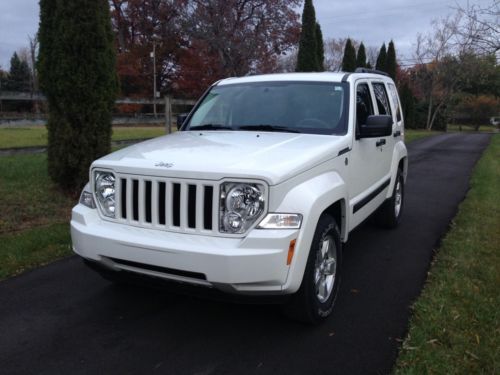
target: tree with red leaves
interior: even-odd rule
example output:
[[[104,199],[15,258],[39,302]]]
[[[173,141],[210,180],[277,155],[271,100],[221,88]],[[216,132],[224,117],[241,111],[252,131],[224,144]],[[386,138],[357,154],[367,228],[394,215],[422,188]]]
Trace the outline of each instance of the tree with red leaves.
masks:
[[[119,53],[118,58],[118,69],[122,84],[122,90],[125,95],[136,93],[148,95],[152,87],[152,62],[149,56],[154,41],[156,45],[156,52],[158,79],[157,85],[164,92],[171,92],[174,88],[177,93],[186,96],[197,96],[211,83],[220,78],[231,76],[240,76],[252,73],[268,73],[276,70],[278,57],[297,45],[300,29],[299,16],[295,11],[301,0],[110,0],[113,11],[113,24],[115,29]]]
[[[121,91],[124,96],[148,95],[152,91],[153,81],[153,60],[150,55],[153,49],[153,43],[155,43],[156,57],[156,69],[158,73],[157,86],[162,91],[169,90],[172,81],[176,76],[177,61],[179,46],[182,41],[182,13],[186,5],[187,0],[110,0],[112,12],[113,27],[115,32],[118,52],[118,64],[117,68],[121,83]]]

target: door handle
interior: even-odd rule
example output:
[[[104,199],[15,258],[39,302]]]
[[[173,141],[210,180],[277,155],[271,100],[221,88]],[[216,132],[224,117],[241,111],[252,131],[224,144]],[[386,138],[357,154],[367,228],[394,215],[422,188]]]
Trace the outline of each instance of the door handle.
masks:
[[[401,135],[401,131],[397,130],[399,131],[394,132],[393,136],[396,137],[402,136]]]
[[[379,147],[386,144],[386,140],[384,139],[379,139],[376,143],[376,147]]]

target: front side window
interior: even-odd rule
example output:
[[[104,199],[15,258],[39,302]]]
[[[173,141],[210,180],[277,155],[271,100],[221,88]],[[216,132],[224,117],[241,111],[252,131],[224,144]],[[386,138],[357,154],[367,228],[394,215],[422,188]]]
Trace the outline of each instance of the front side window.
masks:
[[[386,90],[384,84],[380,82],[375,82],[377,83],[373,83],[373,88],[375,95],[378,111],[380,115],[391,115],[391,111],[389,102]]]
[[[367,121],[368,116],[375,114],[374,113],[370,91],[367,83],[358,84],[356,91],[356,123],[357,127],[366,124],[366,119]]]
[[[348,83],[318,82],[260,82],[258,83],[244,83],[216,86],[212,88],[195,110],[184,130],[249,130],[295,132],[299,133],[343,135],[347,133],[348,91]]]

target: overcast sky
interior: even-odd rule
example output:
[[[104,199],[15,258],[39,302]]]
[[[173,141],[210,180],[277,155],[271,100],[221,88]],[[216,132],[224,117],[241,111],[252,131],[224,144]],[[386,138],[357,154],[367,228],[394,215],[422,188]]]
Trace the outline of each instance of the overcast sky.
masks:
[[[423,32],[429,29],[432,18],[447,16],[457,4],[466,4],[468,0],[348,0],[313,0],[316,10],[316,16],[322,27],[324,38],[349,36],[355,39],[362,41],[368,46],[379,46],[383,43],[393,39],[395,43],[399,58],[411,58],[412,45],[418,32]],[[34,35],[38,29],[39,15],[39,7],[38,0],[0,0],[0,67],[8,70],[10,58],[15,51],[28,45],[28,35]],[[469,0],[470,4],[490,4],[495,0]]]

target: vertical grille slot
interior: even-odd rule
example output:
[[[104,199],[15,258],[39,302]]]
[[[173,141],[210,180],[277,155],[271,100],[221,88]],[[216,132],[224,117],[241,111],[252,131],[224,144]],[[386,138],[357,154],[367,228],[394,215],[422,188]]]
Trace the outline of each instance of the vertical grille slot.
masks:
[[[188,227],[191,228],[195,228],[196,226],[196,185],[188,185]]]
[[[152,222],[152,182],[150,181],[145,181],[145,220],[148,224]]]
[[[140,220],[139,219],[139,181],[135,179],[133,180],[132,181],[132,219],[136,221]]]
[[[158,221],[160,225],[165,225],[166,223],[166,183],[164,182],[159,182],[158,193]]]
[[[127,201],[126,197],[127,189],[127,180],[125,179],[121,179],[121,193],[120,197],[121,209],[121,214],[122,218],[126,219],[127,217]]]
[[[180,214],[181,192],[181,185],[178,183],[173,183],[172,206],[172,224],[173,226],[180,227]]]
[[[204,200],[203,213],[203,228],[206,230],[211,230],[212,228],[212,222],[213,200],[213,187],[211,186],[205,186],[204,189],[204,197],[203,202]]]

